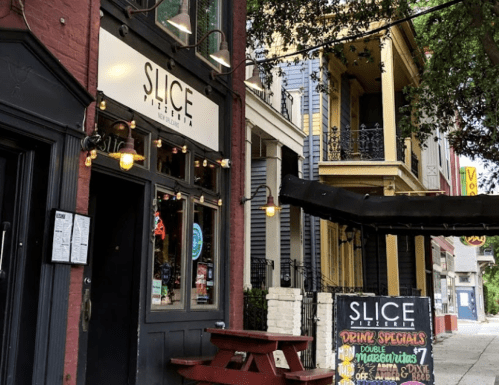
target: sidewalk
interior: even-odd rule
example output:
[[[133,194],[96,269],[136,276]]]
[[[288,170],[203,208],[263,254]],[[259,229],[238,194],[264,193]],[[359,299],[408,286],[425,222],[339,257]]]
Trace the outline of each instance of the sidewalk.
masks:
[[[456,333],[439,336],[434,346],[434,361],[435,381],[436,385],[499,385],[499,317],[488,318],[486,323],[463,323],[459,322],[458,326],[460,330]]]

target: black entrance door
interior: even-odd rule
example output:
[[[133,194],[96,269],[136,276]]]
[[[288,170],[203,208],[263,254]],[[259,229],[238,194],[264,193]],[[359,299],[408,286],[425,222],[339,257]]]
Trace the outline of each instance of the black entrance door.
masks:
[[[78,384],[95,385],[122,385],[135,383],[138,322],[138,303],[142,226],[144,187],[115,177],[94,172],[91,177],[89,214],[94,218],[94,229],[92,253],[89,265],[85,268],[84,295],[84,306],[87,310],[83,316],[84,321],[89,320],[88,325],[84,323],[81,333],[80,354],[80,362]]]
[[[48,149],[25,138],[4,137],[0,128],[0,264],[0,383],[7,385],[23,385],[32,383],[37,322],[40,277],[47,201],[48,167]]]

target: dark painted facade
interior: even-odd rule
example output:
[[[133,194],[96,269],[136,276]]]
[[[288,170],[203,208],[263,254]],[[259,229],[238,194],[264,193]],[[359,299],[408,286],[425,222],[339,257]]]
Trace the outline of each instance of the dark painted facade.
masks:
[[[221,29],[227,38],[233,66],[244,59],[245,23],[245,2],[220,2],[207,13],[208,2],[189,2],[194,34],[184,38],[164,28],[162,16],[178,10],[178,2],[165,2],[164,8],[127,17],[126,6],[138,9],[154,6],[155,1],[88,1],[74,3],[33,1],[24,8],[11,1],[0,7],[3,17],[0,21],[0,59],[2,86],[0,93],[0,221],[5,232],[3,267],[5,278],[0,282],[2,342],[0,366],[0,384],[178,384],[182,380],[168,364],[171,356],[210,354],[214,349],[203,329],[221,321],[230,326],[241,327],[243,256],[243,213],[239,203],[244,188],[244,67],[230,75],[211,80],[210,71],[228,72],[205,58],[221,41],[215,32],[202,50],[184,49],[174,52],[174,45],[195,44],[206,30]],[[51,215],[53,208],[89,215],[92,221],[87,266],[51,263]],[[132,134],[136,151],[146,158],[124,172],[117,161],[107,155],[123,146],[126,135],[116,121],[135,122]],[[96,130],[101,136],[96,157],[88,165],[87,152],[81,149],[81,140]],[[152,115],[144,107],[150,103],[161,110]],[[221,159],[230,159],[230,168],[221,167]],[[114,90],[113,85],[125,85],[126,92]],[[99,108],[105,99],[106,109]],[[115,80],[125,75],[126,81]]]

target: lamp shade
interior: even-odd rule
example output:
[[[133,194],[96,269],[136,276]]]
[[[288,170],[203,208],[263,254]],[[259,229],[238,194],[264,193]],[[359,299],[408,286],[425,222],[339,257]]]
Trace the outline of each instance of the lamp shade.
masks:
[[[210,54],[210,57],[217,62],[226,67],[231,67],[230,60],[230,54],[228,49],[228,45],[227,41],[223,40],[221,41],[219,51],[216,52],[212,54]]]
[[[133,166],[134,162],[137,161],[144,160],[145,158],[144,156],[137,154],[134,148],[134,140],[130,135],[126,140],[124,147],[117,152],[107,154],[112,158],[119,159],[120,163],[120,168],[125,171],[130,170]]]
[[[179,29],[181,31],[192,35],[191,23],[190,22],[190,17],[188,13],[188,0],[183,0],[178,14],[172,18],[167,20],[167,22]]]
[[[281,210],[281,207],[275,205],[274,203],[274,199],[272,195],[269,195],[267,199],[267,204],[259,208],[266,211],[266,216],[271,217],[272,217],[275,215],[276,211]]]
[[[190,16],[186,13],[179,13],[174,17],[170,19],[167,20],[167,22],[179,29],[181,31],[190,34],[192,34],[192,32],[190,20]]]
[[[255,66],[253,70],[253,75],[249,78],[244,81],[245,84],[249,87],[255,90],[260,91],[264,91],[264,89],[260,76],[260,72],[257,66]]]

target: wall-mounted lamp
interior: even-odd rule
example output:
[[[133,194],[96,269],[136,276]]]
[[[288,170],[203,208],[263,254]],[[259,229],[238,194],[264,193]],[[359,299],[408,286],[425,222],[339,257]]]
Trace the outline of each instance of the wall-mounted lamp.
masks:
[[[260,209],[265,210],[267,216],[269,217],[273,217],[277,211],[281,210],[281,207],[275,205],[274,203],[274,199],[272,195],[270,187],[264,184],[261,185],[260,184],[250,198],[242,197],[241,200],[241,204],[245,204],[248,201],[252,200],[256,195],[261,188],[267,188],[269,192],[269,194],[267,198],[267,203],[263,206],[260,207]]]
[[[340,238],[339,241],[339,245],[341,245],[348,242],[348,243],[352,241],[354,237],[354,231],[352,227],[348,226],[347,226],[344,231],[346,238],[345,240]]]
[[[171,24],[177,28],[181,31],[192,35],[191,23],[190,22],[190,17],[188,13],[188,0],[183,0],[178,14],[174,17],[166,21]]]
[[[229,72],[221,73],[212,70],[210,74],[213,81],[217,76],[228,75],[232,73],[244,63],[246,63],[248,60],[254,63],[253,73],[252,76],[244,81],[245,84],[252,89],[259,91],[264,91],[263,85],[261,81],[260,72],[258,67],[258,63],[252,58],[247,58],[238,64],[234,69]]]
[[[221,159],[217,161],[219,163],[222,168],[226,168],[226,169],[230,168],[231,163],[230,159]]]
[[[91,135],[83,138],[81,142],[81,146],[82,150],[87,152],[87,157],[85,161],[85,166],[90,167],[91,165],[91,161],[97,157],[97,153],[96,149],[98,144],[102,141],[102,136],[98,133],[97,124],[95,124],[94,129]]]
[[[213,29],[206,33],[196,44],[190,45],[178,45],[173,46],[173,51],[176,52],[179,50],[187,48],[193,48],[199,46],[211,33],[217,32],[221,34],[222,38],[220,45],[219,51],[214,53],[210,54],[210,57],[217,62],[226,67],[231,67],[230,62],[230,54],[228,48],[228,44],[224,32],[218,29]]]
[[[125,144],[118,152],[113,153],[109,153],[109,156],[115,159],[119,159],[120,163],[120,168],[126,171],[131,169],[135,161],[140,161],[145,159],[145,157],[138,154],[134,148],[134,140],[131,135],[131,123],[123,120],[118,120],[113,123],[112,126],[113,127],[117,125],[120,127],[126,128],[128,132],[128,135],[126,139]]]

